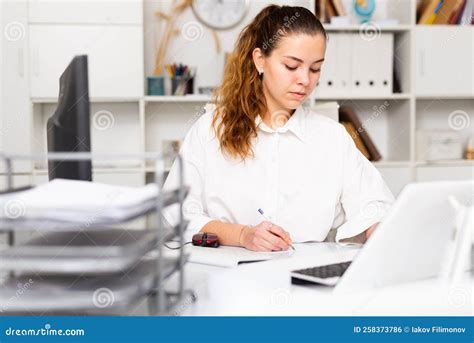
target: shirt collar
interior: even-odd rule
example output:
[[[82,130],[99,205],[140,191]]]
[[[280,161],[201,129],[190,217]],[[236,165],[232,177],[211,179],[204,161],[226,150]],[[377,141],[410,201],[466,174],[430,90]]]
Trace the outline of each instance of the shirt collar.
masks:
[[[258,117],[257,115],[255,122],[258,128],[265,132],[272,133],[278,132],[279,133],[284,133],[288,131],[292,132],[297,138],[304,142],[305,136],[305,117],[304,108],[301,106],[299,106],[290,118],[285,124],[285,125],[275,130],[265,124],[259,114]]]

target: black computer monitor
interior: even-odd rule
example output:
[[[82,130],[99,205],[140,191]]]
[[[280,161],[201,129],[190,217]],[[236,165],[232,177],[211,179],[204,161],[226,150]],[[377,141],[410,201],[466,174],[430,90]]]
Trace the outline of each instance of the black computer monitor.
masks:
[[[88,90],[88,67],[86,55],[79,55],[73,59],[60,77],[60,87],[58,105],[55,112],[47,121],[47,136],[48,152],[91,152],[90,125],[90,108]],[[48,172],[50,180],[58,178],[92,181],[92,164],[90,160],[66,161],[58,161],[50,160],[48,163]]]

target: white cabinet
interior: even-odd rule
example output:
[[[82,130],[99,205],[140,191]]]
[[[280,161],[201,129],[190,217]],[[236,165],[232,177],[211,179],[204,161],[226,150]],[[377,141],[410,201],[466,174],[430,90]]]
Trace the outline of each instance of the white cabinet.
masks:
[[[131,24],[142,25],[143,19],[142,0],[122,0],[118,1],[114,0],[86,1],[70,0],[66,1],[50,0],[30,0],[29,4],[28,19],[30,23],[39,23],[46,24],[57,23],[62,24],[66,23],[71,24]]]
[[[464,166],[442,167],[438,166],[434,167],[421,167],[417,169],[417,181],[423,182],[434,181],[460,180],[474,180],[474,165],[472,166]]]
[[[442,97],[449,96],[473,96],[474,91],[473,80],[473,54],[474,26],[417,26],[415,30],[416,34],[415,52],[416,50],[415,72],[416,96]]]
[[[30,58],[31,98],[56,98],[58,94],[60,76],[74,55],[88,54],[89,82],[89,96],[117,98],[124,97],[138,97],[143,95],[143,30],[140,26],[100,25],[30,25]]]
[[[410,169],[405,167],[377,167],[378,170],[382,176],[396,198],[406,184],[410,183],[412,178],[411,176]]]
[[[28,38],[27,25],[27,3],[20,1],[6,1],[1,4],[0,19],[2,36],[1,37],[2,43],[0,52],[1,56],[0,73],[1,92],[0,111],[1,129],[0,133],[1,151],[10,154],[25,154],[30,153],[31,145],[35,139],[31,132],[30,106],[28,86],[27,59]],[[31,163],[24,161],[14,163],[14,172],[31,172]],[[4,171],[4,165],[0,162],[0,171]]]

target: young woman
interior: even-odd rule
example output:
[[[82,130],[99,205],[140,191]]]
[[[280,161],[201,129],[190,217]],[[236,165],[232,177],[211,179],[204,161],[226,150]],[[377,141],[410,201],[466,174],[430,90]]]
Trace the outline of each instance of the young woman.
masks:
[[[185,138],[180,152],[184,160],[185,182],[191,189],[184,206],[184,215],[190,222],[187,230],[191,235],[200,231],[217,234],[221,244],[238,246],[257,251],[286,250],[292,242],[323,241],[332,227],[338,227],[336,241],[341,242],[351,241],[364,242],[384,215],[393,201],[393,197],[377,170],[359,151],[342,125],[301,105],[318,83],[325,55],[327,37],[324,28],[315,16],[306,8],[272,5],[263,9],[241,33],[225,69],[223,83],[218,90],[214,106],[207,106],[207,110],[191,128]],[[170,173],[165,188],[176,184],[178,174],[176,163]],[[268,220],[264,220],[258,209],[263,210]]]

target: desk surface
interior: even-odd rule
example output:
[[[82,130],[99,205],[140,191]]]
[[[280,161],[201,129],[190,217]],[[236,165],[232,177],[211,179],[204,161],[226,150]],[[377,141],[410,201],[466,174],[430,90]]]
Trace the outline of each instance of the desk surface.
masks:
[[[469,272],[461,283],[455,286],[449,286],[436,279],[425,280],[397,285],[376,290],[351,294],[335,295],[332,288],[318,285],[300,286],[291,284],[290,271],[300,268],[346,261],[354,258],[359,249],[354,247],[344,247],[334,243],[306,243],[296,245],[297,250],[291,258],[240,265],[236,268],[230,269],[192,263],[188,263],[185,268],[186,285],[194,289],[197,299],[195,303],[187,302],[177,314],[206,316],[213,315],[247,315],[332,316],[337,315],[360,316],[400,315],[407,316],[419,316],[448,315],[473,316],[472,297],[472,278]]]

